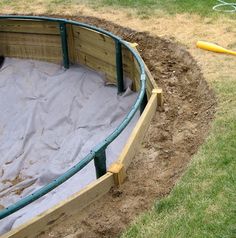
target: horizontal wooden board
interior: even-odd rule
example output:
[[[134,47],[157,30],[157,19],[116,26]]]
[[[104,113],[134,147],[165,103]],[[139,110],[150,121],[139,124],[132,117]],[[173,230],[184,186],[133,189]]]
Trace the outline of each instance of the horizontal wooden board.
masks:
[[[93,44],[93,45],[88,42],[80,41],[76,39],[75,40],[74,45],[75,43],[75,50],[76,48],[77,52],[81,52],[81,51],[95,57],[96,58],[114,66],[116,65],[116,58],[114,52],[110,51],[106,48],[106,44],[104,41],[104,45],[99,47]]]
[[[106,79],[109,83],[114,84],[116,85],[117,83],[116,77],[117,77],[116,71],[116,67],[115,66],[93,56],[84,52],[80,51],[77,49],[74,51],[78,54],[75,55],[75,63],[79,63],[80,64],[85,65],[92,69],[100,72],[104,74],[106,78]],[[132,81],[133,79],[133,75],[130,75],[130,71],[128,67],[124,64],[124,69],[123,67],[124,75],[124,76],[129,77]],[[138,74],[136,82],[140,80],[140,76]],[[139,88],[138,84],[136,87],[137,88]],[[135,86],[134,89],[136,92],[135,88]]]
[[[74,37],[77,42],[81,42],[86,43],[92,47],[101,48],[112,54],[115,54],[115,44],[114,40],[110,37],[106,35],[92,30],[77,26],[72,26],[73,28],[73,33]]]
[[[127,50],[127,48],[123,46],[122,47],[122,57],[123,65],[123,69],[125,73],[125,75],[134,81],[134,69],[133,56],[131,52]],[[133,84],[133,86],[134,91],[136,87]]]
[[[155,88],[158,88],[156,83],[148,68],[145,63],[146,62],[143,62],[145,67],[146,79],[146,90],[148,99],[150,98],[152,94],[152,90]],[[140,67],[136,59],[133,56],[133,65],[134,69],[133,75],[134,83],[139,91],[139,84],[140,76],[141,72]],[[135,48],[134,48],[138,54],[139,54],[138,50]],[[126,54],[131,54],[131,52],[127,52]],[[141,59],[141,56],[140,57]]]
[[[60,34],[59,27],[59,23],[53,22],[40,21],[26,20],[12,20],[0,19],[0,32],[17,32],[24,33],[43,34],[47,34],[51,35],[54,34],[58,35]]]
[[[122,46],[122,53],[123,57],[130,60],[131,61],[135,60],[134,59],[134,57],[132,53],[128,48],[123,45]]]
[[[106,78],[106,80],[112,83],[116,84],[116,68],[112,65],[109,64],[94,57],[83,52],[77,52],[76,56],[75,54],[76,60],[75,58],[76,63],[77,63],[88,66],[88,67],[104,74]]]
[[[80,64],[85,65],[92,69],[100,72],[104,74],[107,81],[112,84],[116,84],[116,71],[115,64],[116,66],[115,55],[115,45],[114,40],[110,38],[110,37],[98,32],[78,26],[71,26],[68,42],[71,42],[71,45],[69,47],[70,56],[74,62]]]
[[[0,47],[0,54],[2,54],[9,57],[23,58],[28,59],[43,60],[51,62],[60,63],[62,60],[62,55],[61,51],[62,50],[57,47],[47,47],[37,46],[17,45],[9,45],[1,44]]]
[[[80,192],[76,193],[67,199],[61,202],[57,205],[43,213],[30,220],[30,221],[11,231],[0,237],[2,238],[30,238],[37,237],[40,233],[49,229],[51,225],[53,225],[56,221],[60,221],[80,211],[94,201],[103,195],[107,193],[114,184],[113,173],[107,172],[106,174],[94,182],[89,185],[84,189]]]
[[[135,91],[139,91],[140,87],[140,72],[141,72],[139,68],[137,70],[137,67],[139,67],[138,63],[135,65],[136,60],[132,53],[124,46],[122,46],[123,62],[123,66],[124,72],[128,73],[128,76],[132,79],[133,83],[133,90]]]
[[[39,46],[56,47],[61,48],[61,41],[60,36],[54,35],[46,35],[40,34],[42,35],[32,34],[21,33],[5,32],[0,32],[0,44],[11,45],[16,45]]]
[[[146,90],[148,98],[149,99],[151,97],[152,91],[154,87],[150,78],[150,74],[149,76],[146,72]],[[139,90],[140,88],[140,73],[134,66],[134,72],[133,77],[134,83],[136,90]]]
[[[124,165],[126,171],[128,167],[139,148],[147,130],[150,124],[151,120],[156,112],[157,108],[157,94],[152,94],[152,95],[141,116],[138,121],[129,138],[126,144],[119,157],[118,162]]]

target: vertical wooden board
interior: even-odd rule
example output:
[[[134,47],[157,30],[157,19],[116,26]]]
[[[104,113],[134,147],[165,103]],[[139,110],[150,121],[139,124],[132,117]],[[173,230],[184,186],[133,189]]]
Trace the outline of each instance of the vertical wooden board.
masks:
[[[157,94],[152,94],[152,95],[146,107],[138,121],[129,138],[119,157],[118,162],[124,165],[126,171],[128,167],[139,148],[143,139],[152,119],[156,112],[157,106]]]
[[[47,231],[57,220],[61,221],[67,217],[72,215],[80,211],[94,201],[99,198],[103,195],[107,193],[114,184],[113,174],[109,172],[107,173],[81,191],[73,195],[52,208],[30,220],[30,221],[7,233],[0,237],[3,238],[31,238],[36,237],[42,232]]]
[[[60,34],[59,27],[59,23],[55,22],[51,22],[36,20],[23,20],[4,19],[0,19],[0,32],[11,32],[26,33],[43,34],[47,34],[51,35],[53,34],[58,35]]]

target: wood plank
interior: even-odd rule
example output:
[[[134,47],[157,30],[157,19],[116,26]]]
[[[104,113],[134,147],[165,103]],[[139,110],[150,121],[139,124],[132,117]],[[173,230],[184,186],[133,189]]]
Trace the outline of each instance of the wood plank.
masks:
[[[148,78],[149,78],[150,84],[151,84],[153,88],[158,88],[158,86],[156,82],[148,68],[146,64],[145,63],[144,61],[145,69],[145,71]]]
[[[90,55],[90,56],[94,56],[96,58],[114,66],[116,65],[116,60],[115,56],[114,51],[110,51],[106,49],[106,43],[104,43],[104,46],[101,46],[99,47],[95,45],[90,44],[87,42],[86,42],[75,40],[75,48],[78,52],[82,52],[81,51]]]
[[[21,45],[40,46],[56,47],[61,48],[61,40],[59,36],[55,35],[46,35],[40,34],[42,35],[33,34],[21,33],[5,32],[1,32],[0,35],[0,44],[13,45]]]
[[[126,171],[136,153],[139,149],[142,141],[148,128],[150,124],[151,120],[155,114],[157,109],[157,94],[153,93],[146,107],[138,121],[129,138],[127,142],[120,155],[117,163],[123,164]]]
[[[146,86],[146,90],[148,98],[148,99],[151,97],[152,91],[154,88],[158,88],[156,83],[149,70],[144,61],[143,61],[145,68],[146,75],[147,79]],[[140,76],[141,72],[140,67],[136,59],[133,56],[133,68],[134,66],[133,75],[134,83],[137,88],[137,90],[139,90],[139,86],[140,84],[139,79],[140,81]],[[136,43],[130,43],[130,44],[140,57],[141,59],[141,57],[136,47]],[[125,54],[130,58],[131,56],[130,57],[131,52],[130,52],[126,49],[124,49]]]
[[[138,91],[140,90],[140,78],[141,74],[140,70],[138,70],[134,65],[133,68],[134,66],[133,80],[134,86],[137,92]],[[136,60],[137,59],[134,59],[134,63]]]
[[[62,60],[62,55],[61,51],[62,50],[57,47],[47,47],[37,46],[17,45],[2,45],[1,43],[0,48],[0,53],[6,56],[10,57],[23,58],[28,59],[43,60],[51,62],[60,63]]]
[[[82,42],[95,47],[104,49],[113,54],[115,54],[115,44],[114,40],[110,37],[101,33],[88,29],[81,27],[77,26],[73,26],[74,37],[76,42]]]
[[[86,53],[87,52],[80,51],[77,49],[75,50],[76,54],[75,58],[75,63],[85,65],[94,70],[101,72],[105,77],[107,81],[107,82],[112,84],[117,85],[116,77],[116,68],[114,65],[110,64],[102,59],[99,59],[91,55]],[[130,71],[125,66],[124,69],[124,75],[129,77],[132,81],[133,79],[130,75]],[[136,81],[140,82],[139,81],[140,77],[139,75]],[[136,86],[136,88],[139,88],[139,86]]]
[[[114,179],[114,184],[117,186],[121,185],[124,181],[125,177],[124,165],[119,163],[113,163],[110,167],[109,169],[108,167],[108,172],[109,172],[113,173]]]
[[[131,52],[128,51],[126,47],[122,47],[122,51],[123,55],[122,60],[123,58],[123,68],[125,75],[129,77],[133,82],[133,88],[131,88],[135,91],[139,91],[140,87],[140,70],[137,70],[135,66],[134,65],[134,61],[136,61],[136,60],[133,56]]]
[[[133,62],[134,58],[132,54],[126,47],[122,46],[122,53],[123,69],[124,71],[126,76],[128,77],[134,82],[134,76],[135,78],[134,71],[134,67]],[[131,88],[135,91],[136,91],[135,86],[135,85],[133,82],[133,88]]]
[[[59,23],[54,22],[26,20],[14,20],[4,19],[0,19],[0,32],[13,32],[28,33],[41,34],[58,35],[60,34],[59,27]]]
[[[122,54],[125,59],[128,59],[132,62],[134,59],[134,57],[131,51],[128,51],[130,50],[126,47],[122,45]]]
[[[146,90],[148,98],[148,99],[150,98],[152,94],[152,90],[155,88],[159,88],[158,87],[153,77],[144,61],[143,61],[145,68],[146,75],[147,79],[146,84]],[[135,82],[135,84],[138,90],[139,90],[139,83],[141,71],[138,63],[136,59],[134,59],[134,74],[133,78]],[[135,46],[134,48],[141,58],[141,56]]]
[[[0,238],[32,238],[38,236],[42,232],[47,230],[57,221],[62,220],[66,217],[70,216],[80,211],[94,201],[103,195],[107,193],[114,184],[113,173],[107,172],[106,174],[94,182],[89,185],[81,191],[73,195],[52,208],[30,220],[30,221],[7,233]]]
[[[75,53],[74,35],[73,28],[71,24],[67,24],[66,26],[67,30],[67,37],[68,47],[68,51],[69,59],[70,63],[75,64],[76,60]]]
[[[101,72],[105,77],[107,82],[112,84],[116,84],[116,79],[115,56],[115,45],[114,40],[110,38],[110,37],[92,30],[77,26],[72,26],[74,46],[75,62],[80,64],[85,65],[94,70]]]
[[[148,75],[146,75],[147,79],[146,77],[146,91],[148,99],[151,97],[152,93],[152,91],[154,88],[152,84]]]
[[[102,73],[105,77],[108,82],[114,84],[116,84],[116,69],[114,66],[107,63],[98,59],[83,52],[76,52],[76,63],[77,63],[88,66],[90,68],[97,71]]]

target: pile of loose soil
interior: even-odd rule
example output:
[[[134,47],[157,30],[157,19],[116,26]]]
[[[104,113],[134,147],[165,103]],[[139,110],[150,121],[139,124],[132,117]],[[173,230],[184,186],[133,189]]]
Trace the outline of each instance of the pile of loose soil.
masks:
[[[210,127],[210,123],[214,116],[216,101],[215,94],[208,86],[196,62],[183,46],[165,39],[154,37],[147,32],[138,32],[112,23],[104,20],[88,17],[75,17],[72,19],[91,24],[110,31],[128,41],[135,42],[139,44],[138,50],[154,77],[159,87],[163,88],[164,94],[164,110],[156,113],[148,130],[140,150],[133,160],[127,172],[127,178],[124,184],[118,188],[113,188],[110,192],[75,216],[68,218],[64,217],[60,219],[47,231],[41,234],[40,237],[114,237],[119,235],[134,219],[139,214],[150,208],[156,200],[168,195],[178,179],[181,177],[193,155],[204,141],[208,133]],[[61,222],[63,219],[63,227]]]

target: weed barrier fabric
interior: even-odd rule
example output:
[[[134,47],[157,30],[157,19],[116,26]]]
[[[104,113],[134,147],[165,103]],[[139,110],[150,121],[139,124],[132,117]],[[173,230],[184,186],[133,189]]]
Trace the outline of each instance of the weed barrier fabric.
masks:
[[[86,156],[94,146],[108,136],[118,126],[130,109],[138,95],[130,89],[130,80],[126,80],[126,91],[121,95],[117,95],[117,88],[113,86],[106,86],[103,75],[82,66],[72,66],[66,71],[60,66],[55,64],[31,60],[25,60],[6,58],[0,72],[0,204],[0,208],[6,207],[37,190],[59,176]],[[0,221],[0,235],[24,223],[77,192],[96,179],[94,164],[92,160],[87,166],[67,181],[46,195],[15,213]],[[139,117],[138,111],[135,116],[119,137],[110,144],[106,151],[108,167],[119,155]]]

